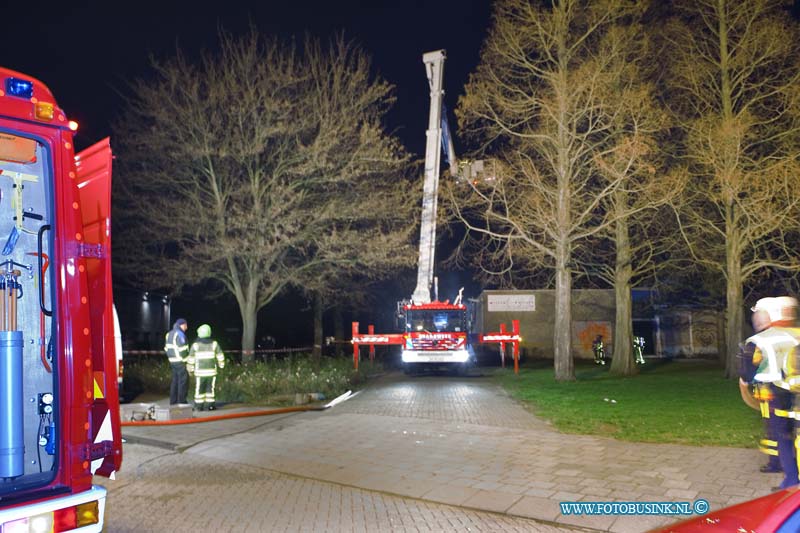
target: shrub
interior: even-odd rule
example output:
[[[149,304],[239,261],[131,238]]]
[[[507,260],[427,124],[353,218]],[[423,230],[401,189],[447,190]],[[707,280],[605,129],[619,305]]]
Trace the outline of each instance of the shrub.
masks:
[[[307,354],[297,356],[248,364],[226,361],[226,367],[219,372],[216,387],[216,399],[221,402],[239,402],[274,405],[293,401],[295,393],[322,393],[329,399],[340,395],[366,379],[367,374],[382,370],[379,363],[371,364],[367,361],[363,361],[359,372],[354,371],[350,357],[324,357],[316,361]],[[134,363],[128,363],[125,367],[126,388],[128,382],[141,383],[141,390],[157,393],[169,393],[170,373],[169,363],[163,359],[157,360],[142,359]],[[194,383],[193,377],[190,381],[189,398],[193,397]]]
[[[149,392],[169,394],[171,377],[170,366],[165,357],[162,356],[157,358],[147,357],[138,359],[134,361],[126,361],[124,367],[123,392],[125,399],[130,400],[137,395],[145,391]]]

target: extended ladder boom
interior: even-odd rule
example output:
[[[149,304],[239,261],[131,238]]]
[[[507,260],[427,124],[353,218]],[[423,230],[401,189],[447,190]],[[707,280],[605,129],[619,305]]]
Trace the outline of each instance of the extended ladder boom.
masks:
[[[435,252],[437,202],[440,170],[440,147],[442,140],[442,120],[443,78],[445,50],[424,53],[423,58],[430,87],[430,107],[428,128],[426,132],[427,138],[425,164],[425,177],[423,193],[417,284],[411,299],[416,304],[431,302],[430,288],[433,281],[433,264]]]

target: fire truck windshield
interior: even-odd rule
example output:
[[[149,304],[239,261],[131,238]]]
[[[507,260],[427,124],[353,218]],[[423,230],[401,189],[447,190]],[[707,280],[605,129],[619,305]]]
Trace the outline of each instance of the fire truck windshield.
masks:
[[[460,310],[408,310],[407,315],[406,331],[423,331],[432,332],[453,331],[457,332],[466,331],[466,319],[465,312]]]

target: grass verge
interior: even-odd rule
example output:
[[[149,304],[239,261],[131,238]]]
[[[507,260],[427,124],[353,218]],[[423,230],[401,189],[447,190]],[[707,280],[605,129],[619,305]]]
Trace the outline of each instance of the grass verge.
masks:
[[[498,370],[493,376],[512,396],[530,407],[535,414],[549,421],[562,432],[601,435],[629,441],[736,447],[755,447],[764,430],[759,413],[742,403],[736,381],[724,379],[720,368],[712,362],[682,361],[648,362],[636,377],[622,378],[609,375],[606,369],[576,361],[576,382],[555,382],[552,361],[537,361],[522,369],[517,377],[512,370]]]

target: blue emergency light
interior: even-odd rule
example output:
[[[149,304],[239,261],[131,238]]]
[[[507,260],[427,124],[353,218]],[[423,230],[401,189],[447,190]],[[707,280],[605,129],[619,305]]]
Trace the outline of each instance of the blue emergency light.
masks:
[[[31,98],[33,95],[33,84],[31,81],[10,77],[5,79],[6,94],[23,98]]]

